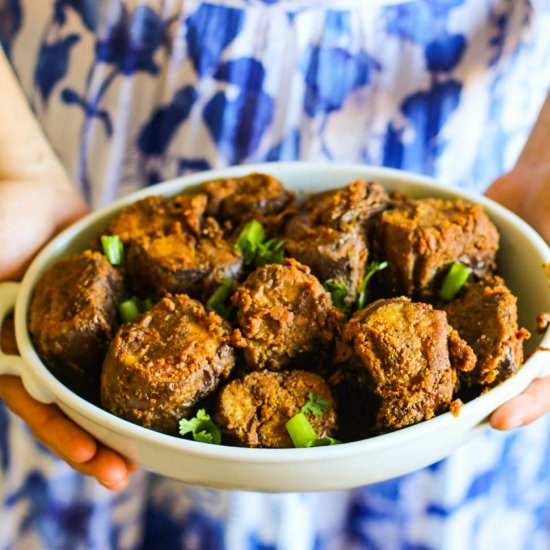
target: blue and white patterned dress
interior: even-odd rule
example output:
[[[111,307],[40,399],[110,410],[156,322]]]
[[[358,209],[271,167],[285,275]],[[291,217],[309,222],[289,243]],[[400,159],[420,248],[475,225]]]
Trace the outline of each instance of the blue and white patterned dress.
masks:
[[[94,208],[137,188],[184,173],[245,162],[300,159],[381,164],[433,175],[445,183],[481,190],[513,164],[550,84],[550,2],[546,0],[208,0],[0,0],[0,39],[45,132],[79,188]],[[526,550],[550,548],[550,438],[547,418],[511,434],[487,431],[443,462],[401,478],[354,490],[326,493],[269,495],[218,491],[188,486],[139,471],[127,490],[116,495],[71,470],[35,441],[20,420],[0,406],[0,549],[273,549]]]

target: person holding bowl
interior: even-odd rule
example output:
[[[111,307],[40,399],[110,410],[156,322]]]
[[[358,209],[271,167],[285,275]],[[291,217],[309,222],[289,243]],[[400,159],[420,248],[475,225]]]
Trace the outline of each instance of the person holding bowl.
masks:
[[[378,164],[428,174],[444,182],[477,189],[520,215],[550,243],[550,165],[545,157],[550,141],[550,67],[546,32],[550,10],[542,4],[458,1],[451,2],[299,0],[219,0],[192,4],[133,1],[57,1],[37,6],[26,0],[0,1],[0,37],[5,53],[0,58],[0,250],[0,280],[19,279],[38,250],[56,233],[83,214],[137,188],[184,173],[240,163],[277,160],[305,160]],[[119,454],[101,445],[51,405],[42,405],[27,394],[19,378],[3,376],[0,382],[0,479],[4,497],[2,542],[5,547],[136,548],[320,548],[543,548],[550,540],[548,483],[550,378],[537,380],[521,395],[499,408],[490,419],[493,429],[506,430],[538,422],[507,435],[490,430],[446,460],[409,476],[350,491],[302,495],[264,495],[193,488],[139,471]],[[15,351],[7,329],[3,338],[3,349]]]

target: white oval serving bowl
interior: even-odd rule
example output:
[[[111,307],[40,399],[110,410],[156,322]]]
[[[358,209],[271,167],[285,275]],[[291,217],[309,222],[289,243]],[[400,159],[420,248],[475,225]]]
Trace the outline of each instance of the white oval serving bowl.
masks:
[[[144,468],[184,482],[218,488],[263,491],[317,491],[355,487],[392,478],[431,464],[447,456],[487,426],[487,417],[500,405],[522,392],[532,379],[550,374],[550,331],[536,335],[536,316],[543,311],[550,311],[550,249],[538,234],[519,218],[491,200],[462,190],[443,187],[428,178],[396,170],[364,166],[298,163],[248,165],[200,173],[159,184],[132,194],[99,211],[90,214],[65,230],[47,245],[34,260],[21,283],[0,283],[0,321],[15,308],[15,333],[21,357],[0,353],[0,374],[20,375],[28,392],[42,402],[56,404],[72,419],[104,444],[116,450]],[[333,446],[302,449],[252,449],[200,443],[155,432],[118,418],[81,398],[59,382],[42,362],[34,349],[28,329],[28,312],[34,286],[40,277],[59,257],[82,250],[123,206],[150,195],[173,195],[211,179],[245,175],[252,172],[266,172],[278,178],[291,190],[320,191],[343,186],[359,178],[378,181],[389,190],[397,189],[412,197],[462,198],[482,206],[500,230],[499,272],[517,297],[521,324],[533,333],[525,347],[529,356],[518,373],[498,387],[466,404],[457,418],[449,413],[392,433],[360,441]]]

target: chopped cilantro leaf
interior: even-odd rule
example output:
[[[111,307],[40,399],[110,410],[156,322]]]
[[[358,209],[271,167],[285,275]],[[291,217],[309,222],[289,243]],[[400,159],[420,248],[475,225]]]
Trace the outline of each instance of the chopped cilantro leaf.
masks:
[[[229,316],[231,308],[225,303],[234,290],[236,285],[233,280],[223,277],[220,285],[215,290],[206,303],[206,307],[212,309],[225,318]]]
[[[243,255],[244,260],[246,264],[251,264],[253,263],[260,244],[265,240],[265,231],[262,225],[259,221],[253,219],[246,224],[239,235],[235,244],[235,248],[240,251]]]
[[[270,240],[260,243],[253,263],[258,267],[269,264],[282,264],[284,260],[284,240],[269,239]]]
[[[348,294],[348,289],[346,285],[331,278],[325,281],[324,286],[327,291],[331,294],[333,305],[343,313],[349,313],[350,309],[350,304],[346,302],[346,298]]]
[[[376,272],[384,269],[388,266],[388,262],[385,261],[381,262],[371,262],[367,267],[367,272],[362,282],[360,287],[359,294],[357,302],[357,309],[361,309],[365,307],[366,303],[367,293],[367,287],[368,283],[371,278]]]
[[[221,431],[211,419],[204,409],[198,409],[196,416],[190,419],[181,419],[179,422],[179,433],[183,436],[191,433],[195,441],[216,444],[221,444]]]
[[[210,443],[210,444],[214,443],[214,437],[212,433],[205,430],[203,430],[199,432],[193,432],[193,436],[195,441],[206,443]]]
[[[320,416],[331,408],[329,402],[314,394],[310,392],[308,395],[308,401],[302,407],[300,411],[304,413],[311,412],[315,416]]]
[[[281,264],[284,260],[284,241],[273,239],[266,240],[266,236],[265,231],[261,223],[257,220],[250,220],[244,227],[236,241],[235,248],[242,253],[245,264],[255,267],[260,267],[268,264],[277,263]]]

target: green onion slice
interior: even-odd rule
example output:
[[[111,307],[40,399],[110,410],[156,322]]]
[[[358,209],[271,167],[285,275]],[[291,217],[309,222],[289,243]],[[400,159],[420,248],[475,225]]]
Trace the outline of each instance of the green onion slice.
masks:
[[[302,448],[310,446],[318,438],[312,426],[303,412],[300,412],[286,422],[285,426],[291,438],[293,443],[296,448]]]
[[[134,296],[118,304],[118,311],[123,322],[131,322],[135,320],[139,314],[148,311],[153,306],[153,302],[148,298],[142,299]]]
[[[457,261],[452,264],[443,281],[439,291],[439,296],[444,300],[449,301],[453,300],[467,280],[471,272],[471,269],[463,263]]]
[[[124,323],[131,322],[137,318],[140,313],[139,308],[135,300],[136,299],[129,299],[118,304],[118,310],[121,318]]]
[[[310,444],[309,447],[326,446],[330,446],[334,445],[341,444],[341,441],[336,439],[329,436],[325,436],[325,437],[317,439]]]
[[[102,235],[101,238],[101,242],[104,253],[106,257],[110,264],[115,265],[119,265],[123,262],[124,256],[124,249],[122,241],[118,235]]]
[[[179,422],[179,433],[183,436],[191,433],[195,441],[213,444],[221,444],[221,432],[218,426],[212,421],[210,416],[206,413],[205,409],[198,409],[196,416],[190,419],[181,419]]]
[[[153,307],[153,303],[151,299],[149,298],[142,299],[136,297],[132,298],[136,303],[141,314],[149,310]]]
[[[372,261],[367,267],[367,272],[362,282],[359,290],[359,294],[357,302],[357,309],[361,309],[365,307],[366,303],[367,293],[367,286],[369,281],[376,272],[385,269],[388,265],[387,261],[380,262],[376,262]]]

